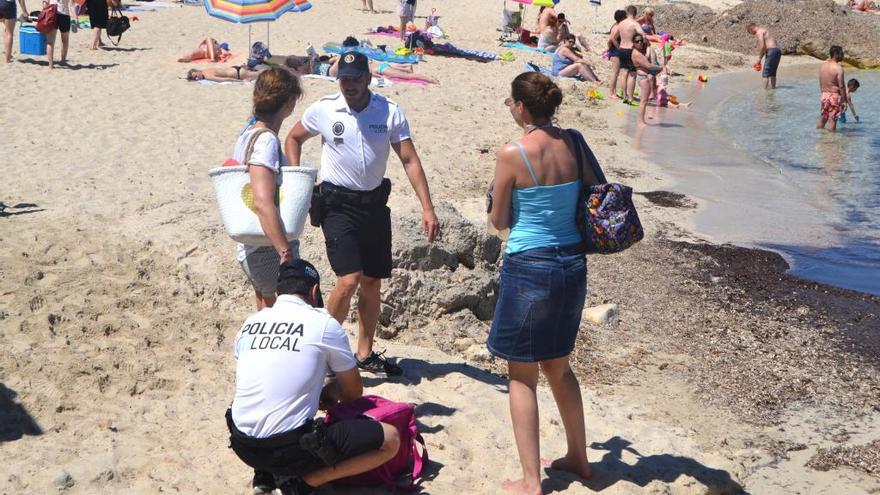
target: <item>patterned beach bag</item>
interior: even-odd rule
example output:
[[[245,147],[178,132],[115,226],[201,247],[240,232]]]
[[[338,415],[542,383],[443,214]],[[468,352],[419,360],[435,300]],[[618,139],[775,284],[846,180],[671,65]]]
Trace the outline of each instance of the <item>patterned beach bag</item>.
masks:
[[[412,404],[395,402],[376,395],[366,395],[356,400],[332,407],[324,418],[326,423],[366,416],[378,421],[395,426],[400,434],[400,446],[396,455],[384,464],[367,472],[338,480],[339,483],[351,486],[378,486],[383,485],[392,490],[414,491],[416,483],[422,476],[423,470],[428,462],[428,453],[423,439],[418,430],[415,419],[415,409]],[[421,445],[422,454],[419,454],[419,445]]]
[[[574,129],[569,129],[570,135],[578,150],[577,156],[579,179],[582,184],[581,196],[577,213],[577,222],[585,241],[587,254],[609,254],[623,251],[642,239],[644,232],[632,200],[632,188],[621,184],[608,183],[595,156],[585,141],[581,133]],[[584,185],[583,170],[583,162],[585,157],[599,184],[590,186]]]

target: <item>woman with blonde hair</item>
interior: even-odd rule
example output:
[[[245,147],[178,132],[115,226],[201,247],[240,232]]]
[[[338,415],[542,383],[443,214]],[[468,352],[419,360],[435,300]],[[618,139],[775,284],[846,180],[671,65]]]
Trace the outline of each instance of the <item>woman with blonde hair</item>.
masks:
[[[276,194],[281,182],[281,167],[289,165],[282,152],[281,145],[277,135],[284,120],[291,115],[302,92],[299,78],[286,69],[274,68],[262,71],[256,79],[253,96],[253,123],[241,133],[236,142],[233,158],[248,168],[253,196],[253,209],[257,215],[264,233],[272,244],[268,246],[237,245],[237,258],[255,291],[257,310],[274,305],[280,263],[299,257],[299,242],[287,240],[276,202]]]
[[[562,91],[550,78],[539,73],[527,72],[513,80],[511,95],[505,101],[515,122],[523,130],[524,136],[505,145],[498,154],[489,220],[500,230],[511,228],[501,271],[499,295],[487,343],[491,354],[508,361],[510,413],[523,476],[520,480],[503,482],[501,486],[510,491],[532,495],[542,495],[541,484],[537,387],[540,369],[547,379],[559,411],[567,440],[567,453],[552,463],[552,468],[571,472],[583,478],[592,476],[587,458],[584,413],[579,383],[569,365],[569,356],[574,348],[586,295],[586,262],[581,234],[576,223],[576,210],[582,186],[578,169],[583,168],[583,181],[589,185],[597,182],[589,166],[581,167],[582,152],[572,131],[566,131],[555,125],[553,117],[562,100]]]

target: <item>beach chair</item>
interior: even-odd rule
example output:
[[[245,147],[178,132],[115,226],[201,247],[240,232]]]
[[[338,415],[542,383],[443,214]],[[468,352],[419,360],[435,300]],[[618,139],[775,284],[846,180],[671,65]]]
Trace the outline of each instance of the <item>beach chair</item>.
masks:
[[[522,28],[522,4],[519,4],[519,9],[515,11],[507,8],[507,4],[505,0],[502,11],[500,28],[498,30],[502,33],[499,40],[503,42],[516,41]]]

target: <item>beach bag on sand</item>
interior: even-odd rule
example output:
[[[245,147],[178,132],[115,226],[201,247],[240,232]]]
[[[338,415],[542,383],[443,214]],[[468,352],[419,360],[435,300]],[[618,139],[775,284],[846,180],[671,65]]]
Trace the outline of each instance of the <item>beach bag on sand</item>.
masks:
[[[577,157],[579,180],[582,185],[576,213],[576,221],[584,239],[587,254],[611,254],[625,250],[643,238],[644,232],[632,199],[632,188],[621,184],[607,182],[595,156],[585,141],[581,133],[574,129],[569,129],[570,136],[578,149]],[[584,183],[583,172],[583,161],[585,157],[599,184],[588,186]]]
[[[236,241],[244,244],[256,246],[270,246],[271,242],[264,234],[253,205],[253,192],[247,167],[230,158],[222,166],[209,171],[221,217],[227,234]],[[317,175],[317,169],[300,166],[298,167],[281,167],[282,184],[276,191],[275,202],[278,209],[287,240],[296,240],[302,234],[311,202],[312,191]],[[263,132],[273,132],[267,129],[258,129],[252,132],[247,144],[244,155],[246,163],[250,157],[257,139]]]
[[[121,14],[121,13],[118,9],[114,8],[111,15],[107,21],[106,30],[108,37],[116,36],[117,40],[114,42],[111,37],[110,41],[116,47],[121,41],[122,34],[130,28],[130,21],[128,17]]]
[[[39,14],[36,29],[39,33],[47,34],[54,31],[57,27],[57,4],[47,4]]]
[[[376,395],[367,395],[353,401],[336,405],[328,410],[325,420],[328,424],[343,420],[366,416],[378,421],[395,426],[400,434],[400,446],[396,455],[384,464],[367,472],[338,480],[337,483],[353,486],[376,486],[383,485],[392,490],[399,489],[411,491],[416,489],[416,482],[421,479],[423,471],[429,460],[425,443],[416,426],[414,404],[394,402]],[[418,453],[420,444],[422,453]],[[406,482],[403,478],[410,478]]]

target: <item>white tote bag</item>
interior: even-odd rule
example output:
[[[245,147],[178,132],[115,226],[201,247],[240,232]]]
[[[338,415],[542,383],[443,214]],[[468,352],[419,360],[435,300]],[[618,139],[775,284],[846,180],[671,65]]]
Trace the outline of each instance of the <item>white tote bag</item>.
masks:
[[[253,204],[253,194],[247,165],[225,166],[211,169],[208,173],[211,178],[220,214],[227,234],[236,241],[248,245],[267,246],[272,244],[264,234]],[[305,166],[293,167],[281,167],[281,183],[276,193],[276,201],[286,238],[290,240],[298,239],[302,233],[311,203],[311,197],[317,174],[317,169]],[[250,138],[244,154],[245,160],[249,159],[255,141],[262,132],[256,131]]]

